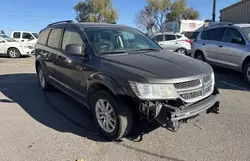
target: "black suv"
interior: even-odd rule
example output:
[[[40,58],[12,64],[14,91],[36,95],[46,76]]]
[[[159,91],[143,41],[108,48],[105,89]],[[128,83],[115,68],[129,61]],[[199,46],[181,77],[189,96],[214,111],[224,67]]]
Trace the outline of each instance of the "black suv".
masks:
[[[51,85],[59,89],[78,101],[91,110],[94,119],[102,134],[113,141],[122,138],[130,131],[133,119],[140,116],[134,114],[139,113],[149,119],[158,121],[161,125],[169,128],[172,130],[177,130],[180,122],[187,120],[196,116],[203,111],[210,112],[218,112],[219,105],[217,96],[219,92],[214,86],[215,82],[212,68],[206,63],[181,55],[165,51],[149,38],[136,29],[120,25],[100,23],[75,23],[72,21],[61,21],[49,25],[41,31],[39,39],[35,47],[36,63],[35,65],[41,87],[43,91],[48,91]]]

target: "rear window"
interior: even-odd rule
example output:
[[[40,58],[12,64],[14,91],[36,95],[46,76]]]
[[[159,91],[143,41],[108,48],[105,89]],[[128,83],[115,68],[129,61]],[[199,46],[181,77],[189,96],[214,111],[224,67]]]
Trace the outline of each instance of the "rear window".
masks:
[[[199,33],[200,32],[186,32],[184,35],[189,39],[196,39],[198,37]]]
[[[176,39],[175,35],[165,35],[165,41],[169,41],[174,40]]]
[[[163,41],[163,35],[157,35],[159,36],[156,36],[152,39],[157,42]]]
[[[222,41],[223,36],[225,28],[214,28],[216,29],[211,29],[203,31],[201,35],[201,39],[206,40],[218,41]]]
[[[62,29],[53,29],[50,34],[49,37],[48,42],[48,46],[56,48],[60,48],[59,46],[61,41],[62,31]]]
[[[47,31],[43,31],[40,35],[38,41],[38,43],[45,45],[47,42],[48,36],[50,32],[50,30],[45,30]]]
[[[20,32],[16,32],[13,34],[13,38],[20,38],[21,33]]]

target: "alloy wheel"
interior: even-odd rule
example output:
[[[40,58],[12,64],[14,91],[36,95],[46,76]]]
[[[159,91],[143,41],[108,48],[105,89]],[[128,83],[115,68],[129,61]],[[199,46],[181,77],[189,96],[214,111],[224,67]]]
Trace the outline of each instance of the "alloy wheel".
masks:
[[[17,57],[18,57],[18,53],[15,49],[11,49],[9,52],[9,55],[14,58]]]
[[[109,133],[112,133],[115,129],[117,123],[116,118],[115,112],[113,108],[109,102],[107,100],[103,99],[99,99],[96,103],[95,110],[96,116],[98,123],[103,130]]]
[[[40,69],[39,72],[38,77],[39,75],[39,81],[42,88],[45,88],[45,77],[42,69]]]

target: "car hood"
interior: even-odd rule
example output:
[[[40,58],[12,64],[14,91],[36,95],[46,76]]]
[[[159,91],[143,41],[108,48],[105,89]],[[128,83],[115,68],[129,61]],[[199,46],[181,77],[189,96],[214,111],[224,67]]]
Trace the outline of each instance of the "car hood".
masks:
[[[113,67],[112,68],[113,72],[116,71],[121,75],[129,77],[128,72],[141,77],[145,78],[148,82],[157,83],[176,82],[180,82],[182,78],[184,81],[188,79],[192,79],[206,75],[211,74],[213,70],[212,70],[211,66],[206,63],[194,59],[186,56],[166,51],[160,51],[158,52],[143,52],[136,54],[123,54],[105,55],[101,56],[103,59],[103,63],[111,63]],[[131,80],[135,77],[131,78],[126,78]]]

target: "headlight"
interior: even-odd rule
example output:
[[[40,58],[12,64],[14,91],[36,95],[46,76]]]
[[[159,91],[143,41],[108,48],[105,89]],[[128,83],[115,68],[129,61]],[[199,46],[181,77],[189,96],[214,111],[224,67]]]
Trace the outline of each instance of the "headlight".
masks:
[[[139,98],[142,99],[146,100],[147,99],[173,99],[178,98],[178,96],[175,90],[175,89],[172,84],[148,84],[140,83],[129,81],[129,83],[132,89]]]
[[[215,84],[215,78],[214,73],[213,71],[211,75],[213,87]]]

